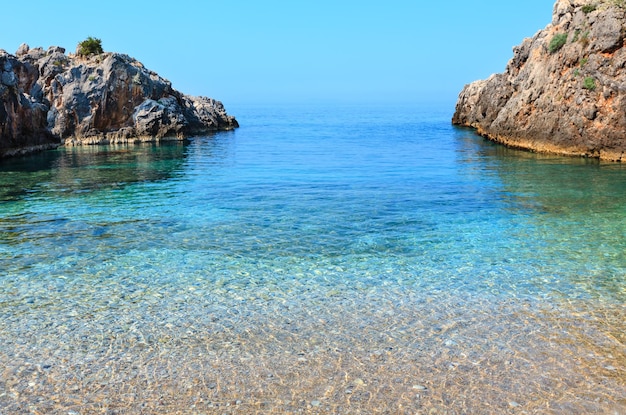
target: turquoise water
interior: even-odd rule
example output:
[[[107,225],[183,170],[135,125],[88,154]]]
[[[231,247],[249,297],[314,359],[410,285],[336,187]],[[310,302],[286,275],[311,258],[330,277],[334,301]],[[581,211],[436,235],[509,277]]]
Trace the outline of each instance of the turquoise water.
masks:
[[[364,105],[241,106],[230,110],[243,126],[237,130],[193,139],[186,143],[64,148],[29,157],[2,161],[0,172],[0,362],[6,366],[0,385],[0,404],[13,412],[97,413],[107,409],[136,413],[140,405],[182,413],[227,412],[411,413],[434,410],[444,413],[507,413],[596,413],[626,411],[624,325],[626,298],[626,166],[589,160],[541,155],[512,150],[485,141],[469,130],[450,126],[450,111],[415,106],[379,107]],[[331,369],[327,364],[360,357]]]

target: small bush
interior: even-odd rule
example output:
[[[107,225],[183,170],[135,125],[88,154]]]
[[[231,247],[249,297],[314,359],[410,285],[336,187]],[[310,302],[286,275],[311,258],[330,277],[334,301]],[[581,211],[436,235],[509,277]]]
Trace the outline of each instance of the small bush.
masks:
[[[596,89],[596,85],[595,80],[593,77],[586,77],[584,80],[583,87],[588,90],[591,91],[595,90]]]
[[[97,55],[103,53],[102,44],[100,39],[94,38],[90,36],[85,40],[78,44],[77,53],[79,55],[84,56],[93,55],[91,54]]]
[[[585,66],[588,62],[589,59],[587,58],[582,58],[579,64],[580,68],[581,67]]]
[[[580,43],[583,47],[587,47],[588,46],[590,42],[589,37],[589,31],[585,31],[579,41]]]
[[[550,53],[554,53],[561,49],[565,44],[567,41],[568,34],[567,33],[564,33],[560,34],[556,34],[551,40],[549,44],[548,49]]]
[[[588,4],[582,6],[582,11],[586,14],[595,11],[597,8],[598,7],[594,4]]]

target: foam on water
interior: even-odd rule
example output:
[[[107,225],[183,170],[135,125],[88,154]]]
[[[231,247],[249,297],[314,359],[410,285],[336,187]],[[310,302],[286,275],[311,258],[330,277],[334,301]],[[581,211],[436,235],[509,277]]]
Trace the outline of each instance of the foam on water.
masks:
[[[406,106],[397,108],[277,106],[240,108],[241,129],[180,144],[68,148],[26,158],[2,161],[0,180],[0,364],[0,406],[10,413],[71,412],[278,413],[308,411],[323,413],[431,413],[623,413],[626,409],[626,323],[626,169],[621,165],[524,153],[489,144],[469,131],[449,126],[449,114]]]

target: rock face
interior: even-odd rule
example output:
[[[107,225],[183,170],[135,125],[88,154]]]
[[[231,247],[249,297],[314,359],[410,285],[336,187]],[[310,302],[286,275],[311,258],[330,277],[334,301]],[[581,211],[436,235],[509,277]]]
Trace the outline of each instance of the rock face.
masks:
[[[504,73],[467,85],[460,94],[452,123],[475,128],[478,133],[490,139],[510,146],[542,152],[591,157],[615,161],[626,161],[626,48],[624,44],[626,33],[626,3],[622,0],[558,0],[554,7],[552,23],[514,49],[514,55],[508,64]]]
[[[57,145],[58,141],[47,128],[47,120],[48,106],[43,103],[43,96],[41,87],[31,80],[38,78],[37,68],[14,57],[0,51],[0,156],[7,154],[14,154],[30,150],[45,149]]]
[[[46,52],[41,48],[31,49],[24,43],[13,56],[0,49],[0,157],[55,147],[61,145],[121,143],[178,139],[212,131],[233,129],[239,126],[235,118],[227,114],[221,102],[209,98],[187,96],[172,88],[171,83],[146,68],[138,61],[126,55],[114,53],[87,56],[67,55],[62,47],[50,47]]]

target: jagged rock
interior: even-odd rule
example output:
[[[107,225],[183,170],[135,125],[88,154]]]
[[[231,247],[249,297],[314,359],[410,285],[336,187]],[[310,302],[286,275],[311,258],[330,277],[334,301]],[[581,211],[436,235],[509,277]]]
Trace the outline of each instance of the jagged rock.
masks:
[[[55,53],[65,54],[65,48],[64,48],[57,46],[50,46],[47,52],[49,55]]]
[[[511,146],[535,151],[591,157],[616,161],[626,161],[626,49],[623,44],[626,37],[626,10],[615,1],[558,0],[554,6],[552,23],[513,49],[513,55],[504,73],[465,86],[459,97],[452,123],[475,128],[478,133],[492,140]],[[558,34],[566,39],[560,47],[556,40]]]
[[[65,53],[65,48],[53,46],[46,51],[41,48],[31,48],[23,43],[14,56],[0,50],[0,157],[59,145],[96,144],[178,139],[211,131],[232,129],[238,127],[237,119],[228,115],[220,102],[208,98],[187,96],[173,89],[170,82],[145,68],[143,64],[125,54],[107,53],[85,57]]]
[[[33,72],[33,68],[27,63],[22,62],[13,56],[1,50],[0,52],[0,155],[13,155],[34,150],[46,149],[57,145],[57,140],[48,132],[46,119],[47,107],[42,103],[32,99],[23,92],[22,84],[18,74],[28,74]]]
[[[148,137],[162,137],[176,135],[180,134],[183,129],[187,127],[188,123],[183,115],[182,110],[176,99],[172,97],[168,97],[156,101],[152,99],[148,99],[136,107],[132,117],[135,123],[137,135]]]
[[[22,43],[16,52],[16,56],[20,57],[28,53],[29,49],[29,45],[25,44],[27,43]]]

